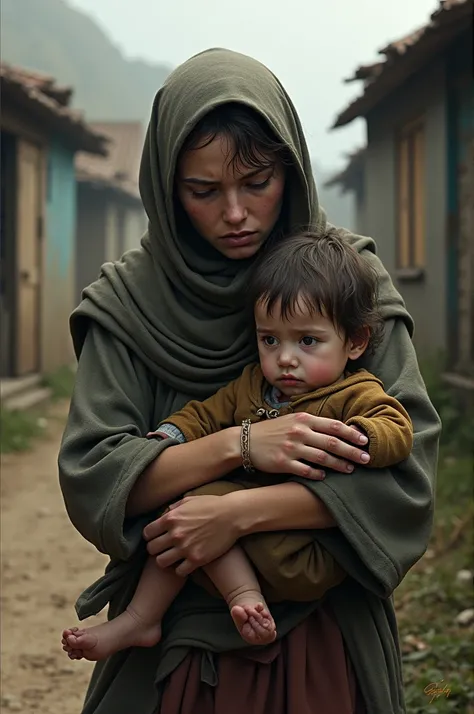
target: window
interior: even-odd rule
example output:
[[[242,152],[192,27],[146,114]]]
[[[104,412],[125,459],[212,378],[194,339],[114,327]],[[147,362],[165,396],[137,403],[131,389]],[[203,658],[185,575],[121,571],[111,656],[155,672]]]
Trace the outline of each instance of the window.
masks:
[[[399,134],[397,143],[398,169],[398,265],[399,269],[423,269],[425,264],[425,203],[424,199],[425,187],[424,132],[424,126],[422,120],[418,120],[406,125]]]

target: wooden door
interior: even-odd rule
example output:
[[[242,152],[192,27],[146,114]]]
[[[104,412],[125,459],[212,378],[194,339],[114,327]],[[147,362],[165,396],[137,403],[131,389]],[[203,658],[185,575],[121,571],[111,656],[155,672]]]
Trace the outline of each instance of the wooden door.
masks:
[[[16,306],[15,317],[16,341],[15,370],[17,377],[39,371],[40,365],[40,303],[41,257],[42,199],[42,152],[39,146],[21,139],[18,143],[17,162],[17,215],[16,248]]]

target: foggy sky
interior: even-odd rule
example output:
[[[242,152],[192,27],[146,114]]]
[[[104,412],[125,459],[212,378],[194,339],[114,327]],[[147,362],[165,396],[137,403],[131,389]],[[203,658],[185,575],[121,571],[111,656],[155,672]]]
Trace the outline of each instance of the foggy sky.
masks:
[[[70,4],[92,16],[127,56],[168,63],[175,66],[194,54],[210,47],[224,47],[248,54],[265,63],[280,79],[289,93],[300,115],[312,156],[324,166],[333,168],[343,164],[345,154],[365,142],[365,120],[358,119],[347,127],[328,132],[336,114],[361,92],[361,83],[344,84],[343,79],[351,75],[358,65],[376,60],[378,50],[427,22],[430,15],[437,7],[436,0],[283,0],[147,0],[69,0]]]

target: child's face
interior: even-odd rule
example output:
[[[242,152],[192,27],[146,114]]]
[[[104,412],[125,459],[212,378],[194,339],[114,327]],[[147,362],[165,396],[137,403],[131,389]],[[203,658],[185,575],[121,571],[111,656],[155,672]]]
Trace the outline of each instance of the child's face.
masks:
[[[258,302],[255,307],[255,315],[260,363],[264,375],[267,381],[278,389],[287,397],[294,397],[334,383],[340,379],[344,372],[348,360],[358,358],[365,350],[369,337],[368,333],[357,341],[346,340],[344,335],[338,333],[330,320],[316,312],[312,314],[301,300],[297,305],[295,315],[289,319],[285,319],[281,316],[280,305],[276,303],[272,315],[268,315],[265,303]]]

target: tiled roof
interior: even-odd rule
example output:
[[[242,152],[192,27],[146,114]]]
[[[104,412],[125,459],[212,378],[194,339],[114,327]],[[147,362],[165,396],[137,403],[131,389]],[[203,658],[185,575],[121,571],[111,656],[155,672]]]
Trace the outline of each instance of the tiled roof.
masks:
[[[362,65],[358,67],[353,76],[343,80],[348,83],[358,80],[363,80],[367,84],[380,73],[384,65],[384,62],[371,63],[373,64]]]
[[[96,157],[83,153],[76,154],[76,173],[79,181],[100,184],[118,190],[135,198],[139,198],[138,180],[141,157],[144,139],[143,126],[138,122],[93,122],[92,128],[109,139],[107,158]]]
[[[460,33],[471,27],[473,19],[474,0],[442,0],[438,8],[431,16],[429,23],[402,38],[391,43],[378,52],[385,56],[385,60],[372,64],[359,67],[353,76],[345,81],[364,80],[364,92],[338,115],[333,125],[334,128],[348,124],[359,116],[364,116],[375,106],[405,81],[412,73],[416,71],[451,42]]]
[[[58,86],[54,77],[35,71],[15,66],[2,65],[8,75],[9,73],[26,86],[37,89],[54,100],[59,104],[63,106],[69,106],[73,93],[72,87],[68,87]]]
[[[107,151],[105,138],[95,131],[91,127],[84,119],[82,113],[72,109],[69,105],[73,93],[71,88],[56,85],[54,78],[47,75],[2,63],[0,65],[0,82],[3,107],[8,106],[9,100],[23,107],[33,117],[42,120],[55,131],[67,137],[76,148],[91,153],[104,155]]]

